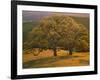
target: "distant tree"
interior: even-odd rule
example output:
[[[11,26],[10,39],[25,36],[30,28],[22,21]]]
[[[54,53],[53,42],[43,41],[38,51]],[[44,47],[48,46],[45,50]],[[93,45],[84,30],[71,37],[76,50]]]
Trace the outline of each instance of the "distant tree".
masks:
[[[31,36],[30,34],[31,38],[29,39],[32,39],[30,43],[32,43],[33,48],[34,47],[38,47],[42,48],[51,49],[54,51],[54,56],[57,56],[57,48],[60,47],[64,49],[69,50],[69,54],[72,55],[73,49],[77,49],[83,45],[80,44],[84,44],[84,50],[86,45],[87,47],[88,45],[88,32],[86,28],[81,24],[79,24],[72,18],[68,16],[59,14],[53,14],[55,15],[48,16],[43,18],[39,23],[37,27],[33,28],[32,32],[31,30]]]

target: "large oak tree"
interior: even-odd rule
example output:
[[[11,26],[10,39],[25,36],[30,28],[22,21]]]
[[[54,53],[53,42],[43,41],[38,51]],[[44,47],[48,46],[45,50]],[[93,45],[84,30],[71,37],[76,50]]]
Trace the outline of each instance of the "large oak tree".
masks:
[[[34,28],[33,29],[30,33],[30,37],[31,41],[30,42],[32,47],[38,47],[44,49],[52,49],[54,52],[54,56],[57,56],[57,48],[59,48],[69,50],[69,54],[72,55],[73,50],[77,50],[81,48],[80,47],[84,49],[84,50],[88,50],[89,48],[89,38],[88,31],[86,27],[84,27],[84,25],[78,23],[71,17],[65,15],[57,14],[53,14],[53,15],[42,18],[37,26]]]

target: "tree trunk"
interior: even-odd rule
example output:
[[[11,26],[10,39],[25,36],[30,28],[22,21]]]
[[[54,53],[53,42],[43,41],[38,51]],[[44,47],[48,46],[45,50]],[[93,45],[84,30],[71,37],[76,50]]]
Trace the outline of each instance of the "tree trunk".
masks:
[[[69,55],[72,55],[72,49],[69,50]]]
[[[55,47],[53,50],[54,52],[54,56],[57,56],[57,51]]]

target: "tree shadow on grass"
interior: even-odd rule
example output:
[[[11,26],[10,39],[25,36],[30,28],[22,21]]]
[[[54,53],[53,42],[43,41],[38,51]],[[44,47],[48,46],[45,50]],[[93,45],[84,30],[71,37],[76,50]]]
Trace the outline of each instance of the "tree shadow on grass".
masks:
[[[53,62],[59,61],[65,59],[67,60],[68,59],[76,58],[80,56],[57,56],[55,57],[51,57],[43,58],[35,60],[33,60],[26,62],[23,63],[23,68],[40,68],[42,64],[48,64],[49,62],[49,64]],[[52,64],[51,66],[53,66]]]

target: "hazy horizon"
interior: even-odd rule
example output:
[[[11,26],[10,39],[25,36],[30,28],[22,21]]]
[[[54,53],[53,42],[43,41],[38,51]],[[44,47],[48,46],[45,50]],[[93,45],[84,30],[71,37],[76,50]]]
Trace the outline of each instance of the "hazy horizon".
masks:
[[[68,16],[79,17],[89,18],[89,14],[87,13],[76,13],[62,12],[54,12],[40,11],[28,11],[24,10],[23,12],[22,10],[23,22],[28,22],[32,21],[36,20],[34,21],[39,20],[44,17],[47,16],[51,15],[55,13],[60,13]]]

